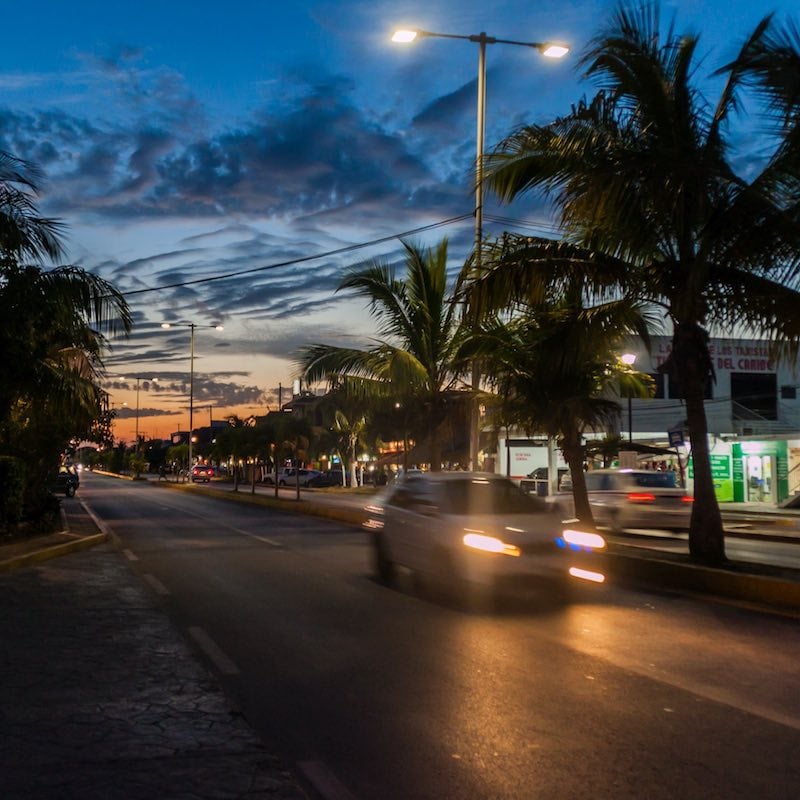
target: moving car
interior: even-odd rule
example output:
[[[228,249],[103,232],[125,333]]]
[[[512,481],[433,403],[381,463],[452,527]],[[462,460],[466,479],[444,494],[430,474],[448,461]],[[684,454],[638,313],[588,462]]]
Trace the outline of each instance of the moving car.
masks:
[[[198,464],[193,467],[192,471],[191,480],[194,482],[210,482],[211,479],[217,475],[216,470],[214,466]]]
[[[62,465],[52,486],[52,491],[58,493],[62,493],[67,497],[74,497],[80,484],[78,472],[75,466]]]
[[[677,531],[688,530],[694,498],[689,492],[679,486],[676,472],[639,469],[599,469],[586,472],[585,476],[589,501],[596,525],[607,527],[615,532],[628,528],[648,528]],[[562,516],[574,516],[574,504],[571,496],[564,495],[555,497],[555,503]]]
[[[367,508],[368,518],[364,524],[370,534],[377,576],[383,583],[392,584],[399,567],[410,569],[424,581],[431,581],[460,600],[492,598],[497,591],[540,591],[544,586],[549,594],[560,595],[570,576],[599,583],[603,582],[602,566],[597,554],[605,549],[605,541],[596,531],[561,525],[559,516],[542,500],[527,494],[506,477],[492,473],[462,472],[412,473],[395,481]]]

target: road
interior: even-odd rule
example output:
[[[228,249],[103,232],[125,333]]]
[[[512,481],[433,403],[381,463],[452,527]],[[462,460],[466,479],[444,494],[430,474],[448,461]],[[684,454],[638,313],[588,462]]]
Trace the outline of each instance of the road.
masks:
[[[795,798],[800,784],[800,694],[797,690],[800,632],[797,621],[670,595],[617,590],[579,598],[570,606],[546,610],[520,609],[497,615],[470,614],[431,603],[410,588],[387,590],[370,579],[364,535],[358,530],[327,521],[213,500],[199,492],[179,492],[91,475],[82,482],[81,497],[114,531],[133,567],[163,599],[165,609],[221,675],[223,684],[253,726],[331,800],[531,798]]]

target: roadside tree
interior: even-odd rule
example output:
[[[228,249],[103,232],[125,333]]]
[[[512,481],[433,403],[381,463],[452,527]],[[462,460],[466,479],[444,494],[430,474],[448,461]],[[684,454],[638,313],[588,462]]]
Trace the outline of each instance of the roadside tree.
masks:
[[[800,36],[795,25],[778,26],[770,15],[762,20],[744,43],[737,57],[715,74],[728,78],[715,105],[708,104],[700,91],[697,67],[698,36],[661,31],[658,5],[619,6],[610,23],[591,41],[579,63],[599,86],[599,93],[548,125],[529,125],[512,134],[485,160],[487,186],[508,202],[528,191],[542,190],[553,199],[566,237],[561,242],[536,237],[506,236],[499,259],[485,258],[486,270],[478,279],[484,303],[503,305],[509,298],[537,299],[546,288],[567,279],[578,279],[600,298],[617,292],[636,293],[643,301],[661,306],[672,328],[672,354],[664,368],[679,381],[684,395],[694,463],[694,501],[690,529],[690,552],[695,559],[716,564],[725,559],[722,523],[711,475],[704,396],[715,373],[709,351],[709,332],[767,335],[776,357],[796,355],[800,338],[800,95]],[[761,101],[766,123],[757,157],[739,162],[730,125],[732,114],[753,107],[749,101]]]
[[[310,345],[300,351],[298,361],[304,381],[311,382],[329,380],[360,396],[395,398],[407,408],[413,409],[417,432],[427,447],[431,469],[440,471],[442,462],[441,427],[447,414],[447,395],[459,385],[460,373],[456,367],[455,355],[467,332],[459,317],[459,308],[453,297],[447,274],[447,240],[428,250],[404,241],[405,259],[401,278],[393,266],[380,261],[351,269],[339,285],[338,290],[352,289],[368,300],[371,313],[378,321],[380,338],[374,347],[364,350],[321,344]]]

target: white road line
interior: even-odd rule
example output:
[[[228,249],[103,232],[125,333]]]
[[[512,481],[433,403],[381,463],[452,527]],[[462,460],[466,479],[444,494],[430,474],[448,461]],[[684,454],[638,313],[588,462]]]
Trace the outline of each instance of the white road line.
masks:
[[[229,527],[230,530],[241,535],[261,541],[274,547],[283,547],[282,543],[278,541],[270,539],[270,538],[257,535],[237,528]]]
[[[138,557],[129,549],[125,548],[122,552],[126,557],[129,561],[139,561]]]
[[[111,532],[109,526],[95,514],[91,508],[81,499],[80,504],[84,510],[90,517],[99,530],[106,535],[111,536]]]
[[[305,776],[324,800],[355,800],[355,796],[339,781],[322,761],[304,761],[297,764]]]
[[[143,574],[143,578],[151,587],[158,594],[162,596],[170,596],[170,591],[154,575],[147,573],[149,574]]]
[[[238,668],[219,647],[204,629],[200,627],[189,627],[188,632],[203,651],[214,664],[221,673],[225,675],[236,675],[240,673]]]

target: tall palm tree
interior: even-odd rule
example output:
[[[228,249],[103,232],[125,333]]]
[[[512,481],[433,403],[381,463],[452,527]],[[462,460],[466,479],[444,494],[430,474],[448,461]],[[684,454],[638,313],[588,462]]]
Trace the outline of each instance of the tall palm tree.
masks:
[[[300,350],[298,361],[304,381],[314,382],[325,379],[345,380],[351,389],[356,388],[367,394],[398,396],[407,407],[410,403],[416,407],[421,434],[428,444],[431,470],[441,469],[442,456],[439,430],[446,414],[446,394],[456,386],[459,376],[454,357],[465,332],[447,277],[447,240],[428,250],[404,241],[405,256],[404,275],[398,278],[394,267],[381,261],[373,261],[366,266],[352,268],[338,286],[338,290],[353,289],[368,300],[371,313],[379,322],[379,339],[374,347],[364,350],[315,343]]]
[[[506,202],[537,188],[553,198],[566,236],[563,241],[518,237],[505,240],[502,257],[481,278],[484,302],[499,302],[501,298],[539,296],[545,286],[576,275],[600,295],[621,288],[663,308],[673,330],[672,353],[666,367],[683,387],[694,462],[695,499],[690,528],[690,553],[699,560],[718,564],[725,558],[722,524],[711,476],[704,397],[707,384],[715,378],[708,346],[710,328],[722,334],[760,332],[771,339],[776,356],[795,356],[800,338],[800,157],[800,34],[794,25],[777,26],[770,15],[762,20],[745,42],[737,58],[718,72],[728,78],[714,107],[707,104],[697,86],[695,66],[698,37],[677,34],[672,27],[662,36],[657,4],[639,8],[620,5],[608,26],[590,43],[580,62],[587,76],[599,83],[600,92],[549,125],[524,127],[504,140],[486,162],[487,185]],[[729,126],[732,112],[742,110],[742,93],[749,88],[762,102],[769,122],[763,143],[771,148],[764,157],[746,166],[757,171],[747,177],[737,172]]]
[[[0,317],[0,341],[0,451],[27,461],[29,478],[26,490],[29,502],[35,506],[47,472],[74,436],[84,436],[92,430],[92,423],[106,414],[106,395],[99,387],[98,374],[107,342],[105,335],[131,331],[131,318],[126,301],[111,284],[73,265],[48,270],[27,261],[60,260],[64,254],[60,238],[61,223],[39,215],[36,204],[39,172],[33,165],[0,151]]]
[[[482,330],[463,347],[464,354],[478,355],[487,367],[488,380],[499,392],[506,422],[514,422],[529,431],[543,433],[557,440],[571,472],[576,515],[584,521],[593,522],[584,476],[586,449],[584,437],[587,432],[605,431],[619,419],[620,405],[613,397],[619,394],[623,383],[628,391],[638,396],[650,396],[651,378],[633,371],[621,362],[620,356],[626,337],[638,334],[649,346],[649,327],[652,323],[647,310],[627,297],[591,306],[587,305],[582,287],[574,283],[564,288],[559,296],[542,302],[507,321],[492,315],[484,324]]]

